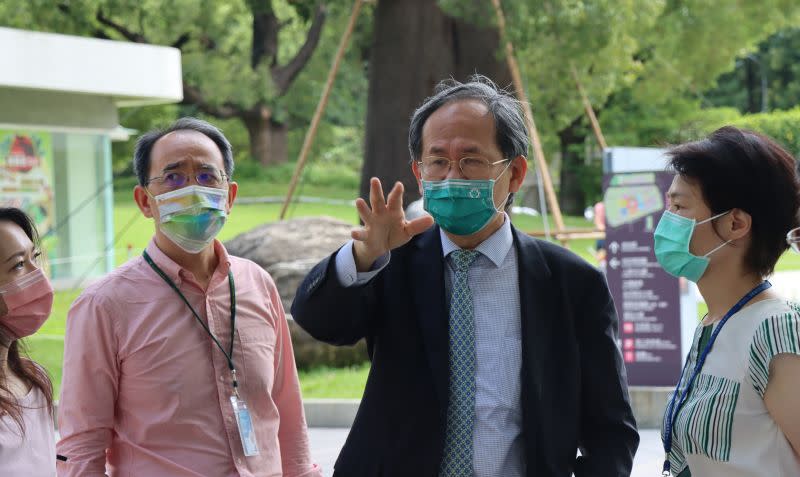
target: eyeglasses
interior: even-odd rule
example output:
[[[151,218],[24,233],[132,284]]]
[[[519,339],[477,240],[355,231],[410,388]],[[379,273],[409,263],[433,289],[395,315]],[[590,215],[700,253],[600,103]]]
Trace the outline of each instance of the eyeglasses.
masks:
[[[482,158],[474,157],[464,157],[457,161],[462,175],[467,179],[485,179],[490,177],[492,167],[498,164],[509,161],[511,159],[503,159],[498,161],[492,162]],[[417,162],[423,175],[434,180],[442,180],[447,176],[451,169],[453,161],[444,157],[428,156]]]
[[[162,188],[173,190],[184,187],[190,181],[190,174],[178,171],[171,171],[159,176],[148,179],[147,185],[154,183]],[[201,186],[215,188],[221,188],[226,179],[226,174],[219,170],[215,169],[204,169],[194,173],[194,177],[197,184]]]
[[[786,236],[786,240],[789,245],[795,252],[800,253],[800,226],[790,231]]]

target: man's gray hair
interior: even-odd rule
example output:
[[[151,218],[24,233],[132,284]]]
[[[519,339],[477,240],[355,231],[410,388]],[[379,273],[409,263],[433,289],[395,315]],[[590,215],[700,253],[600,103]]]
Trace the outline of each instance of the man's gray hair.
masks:
[[[458,100],[473,99],[484,103],[494,118],[496,131],[496,142],[505,159],[511,159],[521,156],[527,156],[530,141],[519,101],[514,98],[511,93],[498,87],[492,80],[480,74],[476,74],[468,78],[466,84],[452,79],[441,81],[434,90],[434,95],[426,99],[422,105],[415,111],[411,119],[409,131],[409,150],[412,161],[419,161],[422,153],[422,131],[425,123],[431,114],[447,103]]]
[[[231,144],[219,129],[206,121],[191,117],[182,117],[165,129],[157,129],[147,132],[138,139],[134,152],[133,167],[135,173],[141,186],[146,186],[149,178],[152,148],[159,139],[172,132],[183,130],[194,131],[204,134],[216,144],[222,154],[225,174],[230,180],[234,168],[234,164]]]

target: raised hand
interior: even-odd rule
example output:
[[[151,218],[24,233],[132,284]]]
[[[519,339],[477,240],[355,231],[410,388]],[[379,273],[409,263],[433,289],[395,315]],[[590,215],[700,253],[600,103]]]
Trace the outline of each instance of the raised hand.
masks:
[[[370,198],[371,208],[362,198],[356,199],[356,208],[364,224],[363,228],[352,231],[351,235],[354,240],[353,252],[358,272],[368,271],[375,261],[384,254],[406,243],[414,236],[428,229],[434,222],[432,217],[427,215],[410,221],[406,221],[403,209],[402,200],[404,189],[403,184],[397,181],[385,200],[381,183],[378,178],[373,177],[370,181]]]

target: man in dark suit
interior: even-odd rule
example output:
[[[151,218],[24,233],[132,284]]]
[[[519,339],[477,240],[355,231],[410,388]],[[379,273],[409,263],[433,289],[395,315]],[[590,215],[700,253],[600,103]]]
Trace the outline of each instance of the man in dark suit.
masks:
[[[295,321],[317,339],[336,345],[350,345],[365,337],[373,367],[352,429],[335,466],[335,476],[459,477],[628,476],[639,440],[629,403],[625,373],[616,342],[617,318],[611,297],[601,273],[567,250],[517,231],[503,211],[525,179],[528,137],[518,103],[486,78],[475,76],[469,83],[447,82],[413,114],[409,136],[412,164],[429,215],[407,221],[402,210],[402,184],[397,183],[385,199],[379,179],[371,180],[370,205],[360,198],[355,204],[365,226],[352,232],[352,241],[314,267],[299,288],[291,310]]]

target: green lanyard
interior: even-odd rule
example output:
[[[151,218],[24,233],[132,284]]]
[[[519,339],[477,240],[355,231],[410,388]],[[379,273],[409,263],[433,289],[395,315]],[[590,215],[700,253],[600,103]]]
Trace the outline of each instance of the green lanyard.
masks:
[[[234,394],[238,397],[238,384],[236,372],[233,360],[234,341],[235,333],[236,305],[235,286],[232,272],[228,270],[228,278],[230,290],[231,302],[230,308],[231,316],[231,330],[230,349],[227,353],[224,348],[182,293],[175,284],[154,262],[145,250],[143,256],[145,260],[150,266],[178,295],[187,306],[200,324],[221,351],[225,357],[232,375],[232,385],[234,390]]]

